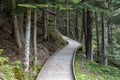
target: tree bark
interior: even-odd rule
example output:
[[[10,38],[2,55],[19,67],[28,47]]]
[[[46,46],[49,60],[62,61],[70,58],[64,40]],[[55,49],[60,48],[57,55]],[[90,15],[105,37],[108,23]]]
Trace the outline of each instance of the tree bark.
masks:
[[[43,24],[43,39],[46,39],[47,37],[47,26],[46,22],[47,14],[45,9],[43,9],[43,14],[42,18]]]
[[[107,58],[108,51],[107,46],[108,48],[108,29],[107,16],[106,14],[102,14],[102,32],[103,30],[102,35],[102,40],[103,44],[102,51],[102,65],[106,65],[104,66],[108,65],[108,56]],[[104,7],[107,8],[108,8],[108,4],[106,0],[104,0]]]
[[[97,59],[100,60],[99,58],[100,56],[100,50],[99,39],[99,35],[98,24],[98,20],[97,13],[95,12],[96,23],[95,21],[96,28],[96,34],[97,40],[96,38],[97,44]]]
[[[83,9],[82,12],[83,17],[82,18],[83,20],[82,25],[84,33],[84,37],[85,43],[84,41],[85,45],[85,51],[88,49],[86,48],[87,42],[87,14],[86,9]],[[87,57],[87,53],[86,51],[86,55]]]
[[[63,35],[63,29],[62,31],[63,27],[63,23],[62,16],[62,11],[60,14],[60,30]]]
[[[66,33],[67,37],[69,34],[69,12],[67,8],[67,13],[66,12],[67,20],[66,24],[67,28],[66,26],[66,31],[67,35]],[[68,8],[68,0],[67,2],[67,6]]]
[[[80,42],[84,43],[83,42],[83,40],[84,36],[83,38],[84,34],[84,27],[82,23],[81,35],[80,38]]]
[[[54,21],[55,25],[55,29],[57,29],[57,10],[55,9]]]
[[[24,45],[25,43],[25,38],[24,25],[24,14],[20,14],[22,15],[19,15],[19,25],[20,33],[21,41]]]
[[[60,17],[60,11],[58,11],[58,13],[56,14],[58,14],[57,18],[58,20],[57,25],[58,23],[57,27],[58,25],[57,29],[60,31],[61,24],[60,23],[61,18]]]
[[[26,32],[25,45],[25,59],[24,63],[25,71],[27,72],[29,69],[29,64],[30,60],[29,62],[30,49],[30,40],[31,26],[31,9],[29,8],[28,7],[27,12],[26,25]]]
[[[18,47],[21,48],[22,47],[22,43],[21,42],[19,29],[18,24],[17,16],[13,14],[13,18],[14,28],[14,33],[16,41]],[[16,0],[12,0],[12,7],[14,11],[16,7]]]
[[[75,23],[76,21],[75,30],[75,35],[77,40],[79,40],[79,35],[78,22],[78,12],[76,10],[76,18]]]
[[[37,38],[36,40],[37,36],[37,10],[35,8],[34,15],[34,30],[33,34],[34,32],[33,39],[33,44],[34,50],[33,48],[34,52],[34,66],[36,66],[37,62]]]
[[[91,18],[92,20],[91,16],[92,12],[88,10],[87,13],[87,40],[86,45],[87,43],[86,48],[86,52],[87,56],[86,54],[87,59],[91,60],[92,62],[93,60],[93,52],[92,48],[93,50],[92,45],[92,22]]]

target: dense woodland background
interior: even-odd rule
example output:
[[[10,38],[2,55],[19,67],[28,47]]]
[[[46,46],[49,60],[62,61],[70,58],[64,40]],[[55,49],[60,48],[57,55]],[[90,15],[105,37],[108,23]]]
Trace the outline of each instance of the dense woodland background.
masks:
[[[113,65],[119,68],[120,68],[120,37],[119,39],[120,31],[120,0],[0,0],[0,51],[1,55],[0,59],[0,79],[2,80],[15,80],[16,77],[19,80],[27,80],[27,79],[32,73],[31,80],[34,80],[33,77],[36,77],[40,69],[44,63],[52,53],[60,47],[66,44],[66,42],[62,39],[61,35],[65,35],[72,38],[76,40],[82,44],[80,48],[80,49],[85,57],[91,61],[94,61],[104,66],[111,65]],[[8,77],[12,75],[11,79]],[[12,73],[13,71],[13,74],[9,74]]]

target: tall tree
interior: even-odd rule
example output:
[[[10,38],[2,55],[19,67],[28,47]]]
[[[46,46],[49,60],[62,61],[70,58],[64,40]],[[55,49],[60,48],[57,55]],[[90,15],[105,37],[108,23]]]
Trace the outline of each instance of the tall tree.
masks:
[[[45,6],[42,10],[42,19],[43,25],[42,23],[43,31],[43,39],[46,39],[47,37],[47,12]],[[46,0],[43,0],[43,4],[45,4],[50,1]]]
[[[78,25],[78,21],[79,15],[78,17],[78,12],[76,10],[76,15],[75,24],[76,22],[75,27],[75,33],[76,39],[80,40],[79,39],[79,30]]]
[[[27,14],[26,17],[27,15],[26,22],[26,32],[25,45],[25,60],[24,65],[26,73],[29,69],[29,64],[30,60],[29,62],[30,49],[30,39],[31,25],[31,8],[28,8],[27,10]]]
[[[19,26],[20,34],[21,41],[24,45],[25,43],[25,38],[24,25],[24,13],[21,13],[18,17]]]
[[[15,34],[14,32],[15,36],[16,42],[19,48],[23,47],[22,46],[21,39],[20,38],[20,34],[18,24],[17,14],[16,16],[15,12],[16,4],[16,0],[12,0],[12,4],[13,14],[13,18],[14,26],[14,30]]]
[[[55,28],[58,29],[57,26],[57,15],[60,15],[56,13],[58,13],[55,7],[55,11],[54,9],[55,12],[54,19]]]
[[[92,45],[92,17],[91,19],[92,12],[88,10],[87,13],[87,38],[86,42],[87,40],[86,45],[86,55],[87,59],[91,60],[92,62],[93,60],[93,53],[92,48],[93,50]]]
[[[86,45],[87,45],[87,14],[86,9],[83,9],[82,12],[82,20],[83,18],[82,22],[83,20],[82,24],[84,32],[84,36],[85,46],[85,50],[87,50]],[[87,55],[87,51],[86,52],[86,57]]]
[[[34,48],[34,66],[36,66],[37,62],[37,38],[36,40],[37,36],[37,10],[35,8],[34,13],[34,29],[33,33],[34,31],[33,42],[33,48],[34,46],[33,50]]]
[[[107,65],[108,63],[108,56],[107,58],[108,51],[107,46],[108,48],[108,25],[107,18],[107,14],[102,14],[102,32],[103,30],[102,35],[102,40],[103,44],[102,51],[102,65]],[[108,8],[108,4],[107,0],[104,0],[103,6],[106,8]]]
[[[42,17],[43,25],[43,39],[46,39],[47,37],[47,22],[46,24],[47,17],[47,13],[45,9],[43,9]]]
[[[85,45],[86,54],[86,58],[92,61],[93,60],[93,56],[92,43],[92,19],[91,21],[92,17],[91,19],[92,12],[89,10],[87,9],[89,8],[85,8],[82,10],[83,14],[82,12],[83,16],[83,21],[82,25],[84,29],[84,33]],[[82,0],[82,3],[87,2],[89,1],[86,0]]]
[[[66,20],[66,34],[69,35],[69,15],[68,4],[68,0],[67,1],[66,5],[67,3],[67,10],[66,17],[67,15]]]
[[[97,48],[97,55],[98,61],[100,56],[100,51],[99,38],[99,33],[98,24],[98,20],[97,13],[95,11],[95,15],[96,21],[95,19],[96,31],[96,36]]]

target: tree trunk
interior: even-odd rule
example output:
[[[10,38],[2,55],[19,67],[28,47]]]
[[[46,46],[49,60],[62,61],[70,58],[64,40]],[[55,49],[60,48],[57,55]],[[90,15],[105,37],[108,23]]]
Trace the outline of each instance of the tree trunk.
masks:
[[[62,15],[62,11],[60,14],[60,30],[63,35],[63,26]]]
[[[86,45],[87,43],[86,48],[86,52],[87,56],[86,54],[87,59],[91,60],[92,62],[93,60],[93,56],[92,43],[92,22],[91,18],[92,20],[91,16],[92,12],[88,10],[87,13],[87,40]]]
[[[47,14],[45,9],[43,9],[43,17],[42,15],[43,19],[42,17],[43,23],[43,39],[46,39],[47,37],[47,26],[46,22]]]
[[[37,10],[35,8],[34,17],[34,30],[33,34],[34,32],[33,39],[33,44],[34,50],[33,48],[34,52],[34,66],[36,66],[37,60],[37,38],[36,40],[37,36]]]
[[[84,36],[83,38],[84,34],[84,27],[82,23],[81,35],[80,38],[80,42],[84,43],[83,42],[83,40]]]
[[[21,48],[22,47],[22,43],[21,42],[19,29],[18,24],[17,16],[15,15],[13,15],[14,28],[14,32],[16,41],[18,47]],[[14,11],[16,7],[16,1],[14,0],[12,0],[12,7]]]
[[[57,10],[55,9],[54,21],[55,25],[55,29],[57,29]]]
[[[76,40],[76,37],[73,31],[71,29],[70,32],[72,35],[74,40]]]
[[[67,18],[66,27],[67,25],[66,29],[66,33],[68,34],[66,34],[68,37],[69,33],[69,12],[67,8],[67,14],[66,13]],[[67,2],[67,6],[68,8],[68,0]]]
[[[99,60],[100,55],[100,50],[99,46],[100,48],[99,41],[99,33],[98,26],[98,22],[97,13],[95,11],[96,23],[95,21],[96,25],[96,34],[97,40],[96,38],[97,42],[97,56],[98,62],[100,59]]]
[[[58,15],[57,17],[58,21],[57,24],[57,28],[60,32],[60,25],[61,27],[60,20],[60,11],[58,11],[57,14]]]
[[[113,30],[112,25],[108,25],[110,26],[110,41],[109,39],[110,43],[110,53],[113,54],[114,54],[113,47],[112,43],[113,45],[113,39],[112,34],[113,36]],[[115,61],[115,57],[113,55],[112,59],[113,63]]]
[[[76,21],[75,31],[75,35],[77,40],[79,40],[79,35],[78,22],[78,12],[76,10],[76,18],[75,23]]]
[[[24,14],[20,14],[22,15],[19,15],[19,23],[20,35],[22,43],[25,44],[25,38],[24,25]]]
[[[85,43],[86,57],[86,58],[92,61],[93,61],[93,54],[92,41],[92,25],[91,18],[92,20],[91,16],[92,12],[86,9],[83,9],[82,13],[83,11],[82,16],[83,14],[83,25],[82,23],[84,30]],[[86,2],[89,0],[82,0],[82,2]]]
[[[108,24],[108,43],[111,43],[111,39],[110,30],[110,24]]]
[[[107,46],[108,48],[108,29],[107,16],[106,14],[103,14],[102,19],[102,32],[103,30],[102,35],[103,45],[102,49],[103,47],[102,52],[102,65],[108,65],[108,56],[107,58],[108,51]],[[104,0],[104,7],[107,8],[108,8],[108,4],[106,0]]]
[[[25,46],[25,61],[24,64],[26,73],[29,69],[29,62],[30,48],[30,40],[31,26],[31,9],[29,8],[28,7],[27,12],[26,25],[26,33]]]
[[[85,50],[87,50],[86,46],[87,44],[87,13],[85,9],[83,9],[82,12],[83,17],[82,18],[83,20],[82,25],[84,33],[84,37],[85,43],[84,41],[85,45]],[[86,51],[86,55],[87,57],[87,53]]]

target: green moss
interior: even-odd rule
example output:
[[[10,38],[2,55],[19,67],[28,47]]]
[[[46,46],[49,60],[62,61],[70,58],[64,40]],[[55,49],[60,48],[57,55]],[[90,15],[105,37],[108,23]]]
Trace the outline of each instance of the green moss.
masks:
[[[75,72],[77,79],[78,80],[120,80],[120,70],[113,66],[102,66],[99,64],[95,62],[91,62],[88,60],[87,60],[78,53],[76,54],[75,65]]]
[[[48,29],[47,41],[58,42],[58,43],[63,45],[64,43],[65,45],[65,42],[62,37],[60,33],[58,33],[60,32],[55,29],[50,29],[49,31]]]

